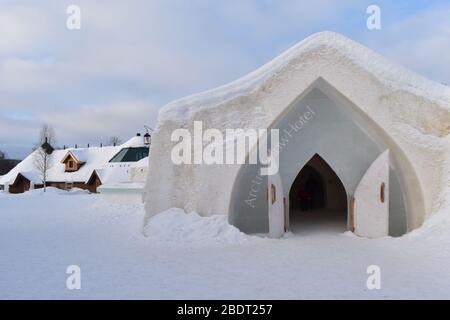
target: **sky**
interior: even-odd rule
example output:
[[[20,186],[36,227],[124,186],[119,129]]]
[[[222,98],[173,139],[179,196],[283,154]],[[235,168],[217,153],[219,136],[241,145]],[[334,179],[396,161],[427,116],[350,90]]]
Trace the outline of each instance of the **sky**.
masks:
[[[106,143],[111,136],[120,136],[124,141],[139,132],[144,132],[144,125],[155,126],[159,108],[172,100],[219,86],[241,77],[269,61],[313,33],[327,30],[341,33],[384,55],[391,60],[438,82],[450,84],[450,0],[424,0],[369,1],[361,0],[154,0],[69,0],[0,0],[0,150],[4,151],[12,158],[23,159],[37,141],[40,127],[45,123],[54,126],[59,146],[67,146]],[[366,9],[373,3],[381,8],[381,30],[368,30]],[[69,5],[77,5],[81,11],[81,29],[69,30],[66,25],[69,15],[66,11]]]

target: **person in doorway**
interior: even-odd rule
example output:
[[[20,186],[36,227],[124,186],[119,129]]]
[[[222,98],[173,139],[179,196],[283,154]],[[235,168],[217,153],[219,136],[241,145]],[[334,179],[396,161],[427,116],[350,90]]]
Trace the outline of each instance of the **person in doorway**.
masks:
[[[306,211],[312,208],[312,197],[310,193],[306,191],[301,189],[298,194],[300,201],[301,211]]]
[[[306,194],[307,192],[309,196],[308,209],[312,209],[316,208],[317,202],[317,192],[319,188],[317,180],[311,175],[307,180],[305,184]]]

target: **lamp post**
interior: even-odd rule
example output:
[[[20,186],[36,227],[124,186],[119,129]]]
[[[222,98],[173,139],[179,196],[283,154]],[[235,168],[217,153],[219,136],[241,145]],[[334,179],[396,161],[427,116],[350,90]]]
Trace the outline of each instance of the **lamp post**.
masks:
[[[151,133],[150,135],[149,131],[154,131],[151,127],[144,125],[144,127],[146,130],[146,134],[144,136],[144,143],[146,146],[150,146],[151,142]]]
[[[148,146],[151,144],[151,135],[147,132],[144,136],[144,143],[147,147]]]

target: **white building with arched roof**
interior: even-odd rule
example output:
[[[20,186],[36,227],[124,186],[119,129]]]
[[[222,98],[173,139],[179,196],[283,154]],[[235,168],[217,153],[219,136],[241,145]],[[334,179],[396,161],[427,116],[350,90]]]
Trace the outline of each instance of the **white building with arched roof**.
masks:
[[[261,68],[238,80],[222,87],[170,103],[160,111],[157,129],[153,136],[146,196],[146,224],[153,215],[173,207],[195,211],[204,216],[216,214],[228,214],[230,223],[247,233],[270,233],[278,237],[298,219],[302,223],[323,211],[333,212],[323,217],[343,222],[346,227],[359,235],[374,238],[388,235],[399,236],[421,226],[425,219],[438,210],[450,210],[450,87],[433,82],[388,61],[376,53],[341,35],[329,32],[323,32],[311,36]],[[175,164],[171,156],[171,148],[178,143],[171,140],[173,131],[181,127],[193,132],[195,122],[201,122],[204,129],[213,128],[224,132],[228,129],[278,129],[280,138],[279,169],[277,176],[260,176],[261,164]],[[308,210],[316,213],[307,215]]]

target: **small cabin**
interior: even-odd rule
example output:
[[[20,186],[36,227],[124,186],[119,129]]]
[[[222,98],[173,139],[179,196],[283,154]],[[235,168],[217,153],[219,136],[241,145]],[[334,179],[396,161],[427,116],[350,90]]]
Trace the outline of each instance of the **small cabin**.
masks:
[[[31,183],[29,179],[27,178],[22,174],[18,174],[11,185],[9,185],[8,192],[14,194],[23,193],[30,190],[31,188]]]
[[[6,184],[6,191],[13,194],[17,194],[26,192],[33,189],[42,187],[42,182],[40,178],[33,172],[21,172],[16,175],[13,179]],[[5,190],[5,184],[4,187]]]

